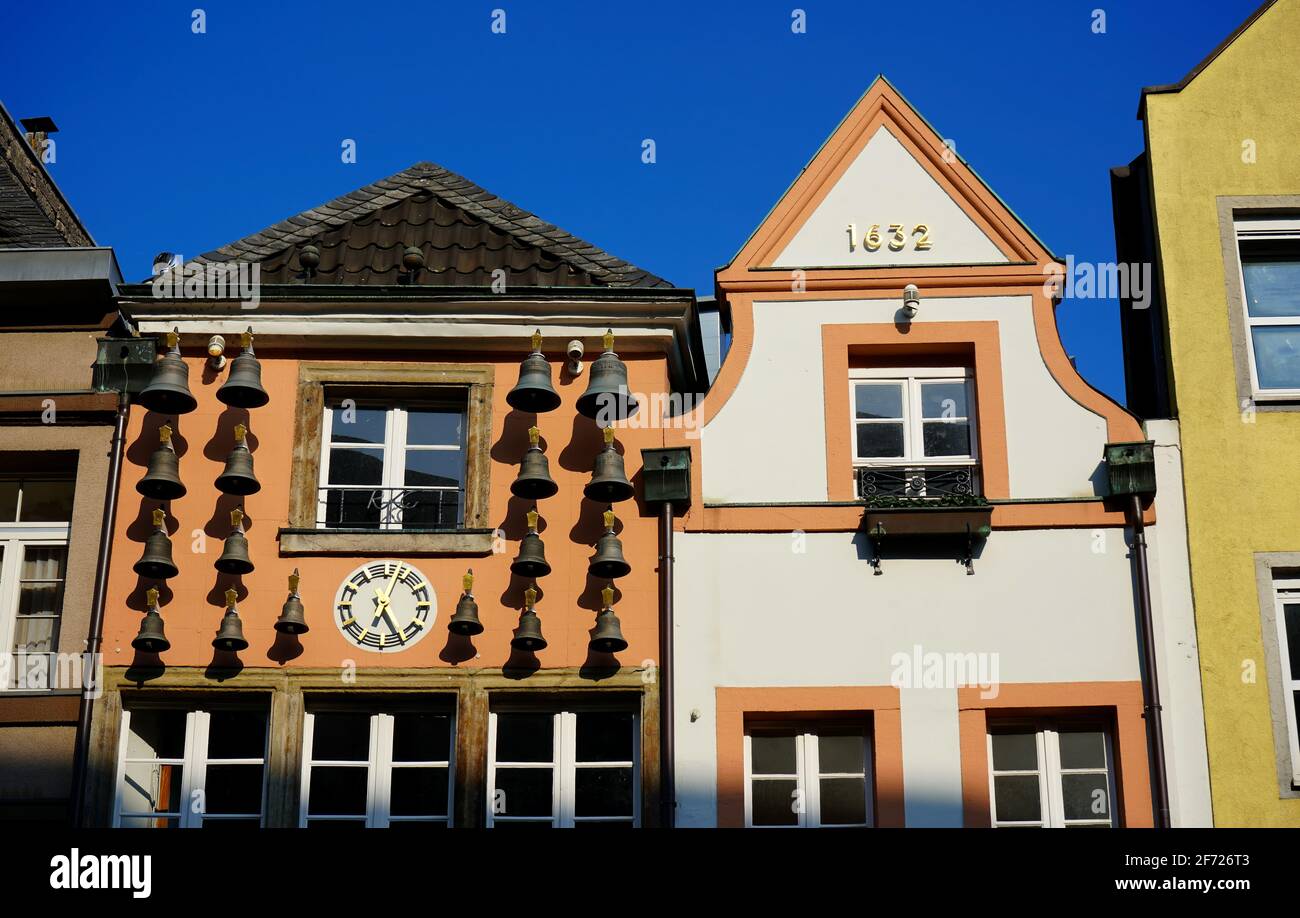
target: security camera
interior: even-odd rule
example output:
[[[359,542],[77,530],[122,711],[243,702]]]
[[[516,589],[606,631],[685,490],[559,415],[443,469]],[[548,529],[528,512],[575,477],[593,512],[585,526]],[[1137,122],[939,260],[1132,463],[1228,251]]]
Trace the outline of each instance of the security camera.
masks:
[[[905,317],[909,320],[913,319],[916,315],[919,309],[920,295],[918,287],[913,284],[909,284],[904,288],[903,295],[904,304],[902,310]]]
[[[584,352],[584,348],[583,344],[580,340],[574,339],[567,344],[566,353],[569,358],[567,369],[570,375],[575,376],[581,375],[583,366],[582,359]]]

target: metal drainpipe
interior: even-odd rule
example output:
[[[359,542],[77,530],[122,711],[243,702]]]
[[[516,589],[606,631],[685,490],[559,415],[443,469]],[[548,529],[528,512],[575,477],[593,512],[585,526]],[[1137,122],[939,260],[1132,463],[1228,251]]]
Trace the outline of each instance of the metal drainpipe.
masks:
[[[674,762],[675,758],[674,683],[673,655],[674,651],[673,618],[673,503],[665,500],[661,505],[660,522],[660,552],[659,561],[660,601],[659,613],[660,653],[659,679],[661,708],[660,724],[661,826],[668,829],[675,826],[675,793]]]
[[[101,648],[109,564],[111,556],[111,540],[117,505],[117,498],[125,439],[125,431],[129,409],[129,396],[124,390],[120,395],[110,453],[110,462],[101,529],[97,570],[93,589],[91,614],[86,649],[87,659],[94,660]],[[82,827],[84,819],[85,787],[93,706],[84,686],[80,697],[77,728],[74,746],[74,757],[72,783],[72,827]]]
[[[1161,714],[1146,540],[1140,497],[1135,494],[1130,497],[1129,514],[1134,535],[1133,555],[1138,587],[1142,641],[1145,708],[1154,785],[1153,798],[1157,828],[1170,828],[1169,796]]]

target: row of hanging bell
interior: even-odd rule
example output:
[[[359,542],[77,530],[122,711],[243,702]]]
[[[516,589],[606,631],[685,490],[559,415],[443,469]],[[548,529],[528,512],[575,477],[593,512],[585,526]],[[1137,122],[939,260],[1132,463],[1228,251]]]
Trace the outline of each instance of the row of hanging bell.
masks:
[[[164,624],[158,605],[158,588],[151,588],[146,591],[147,610],[137,635],[132,642],[133,649],[148,653],[163,653],[171,646],[165,635]],[[247,648],[248,643],[243,634],[241,621],[236,606],[237,592],[229,588],[226,593],[226,611],[211,646],[219,650],[237,652]],[[274,626],[278,633],[295,636],[309,632],[299,592],[299,573],[296,568],[289,578],[289,595]]]
[[[596,626],[589,643],[590,649],[596,652],[611,654],[625,650],[628,645],[622,634],[620,622],[612,607],[613,592],[612,586],[602,589],[603,609],[597,616]],[[530,586],[525,592],[525,607],[520,616],[517,628],[511,641],[511,647],[524,652],[535,653],[548,647],[541,629],[541,621],[535,609],[537,591]]]
[[[639,404],[629,389],[627,367],[614,350],[614,336],[610,328],[603,337],[604,351],[592,364],[586,391],[577,399],[577,410],[583,416],[594,419],[605,419],[606,423],[631,417],[638,411]],[[548,413],[560,405],[562,399],[553,386],[550,365],[542,352],[542,336],[539,329],[532,336],[532,351],[522,360],[517,384],[506,396],[507,403],[518,410],[529,413]]]
[[[174,329],[166,335],[166,354],[156,362],[149,384],[136,397],[137,403],[152,412],[175,415],[189,413],[197,408],[197,401],[190,391],[188,383],[188,367],[180,353],[178,329]],[[251,326],[242,336],[242,352],[232,361],[228,377],[216,393],[218,400],[231,407],[250,409],[261,407],[269,402],[269,395],[261,385],[261,365],[254,352]]]
[[[240,575],[251,573],[255,568],[249,556],[248,544],[243,525],[244,514],[240,509],[231,510],[231,519],[232,531],[224,541],[222,554],[214,563],[214,567],[222,573]]]

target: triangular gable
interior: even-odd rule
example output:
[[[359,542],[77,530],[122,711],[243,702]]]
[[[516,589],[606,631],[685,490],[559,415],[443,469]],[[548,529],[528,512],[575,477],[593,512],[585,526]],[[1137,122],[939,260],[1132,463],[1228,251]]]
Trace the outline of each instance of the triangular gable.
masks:
[[[723,282],[751,269],[789,268],[828,269],[970,265],[1040,264],[1052,259],[1049,252],[883,76],[878,78],[854,107],[718,279]],[[869,234],[878,223],[879,246]],[[890,224],[901,224],[902,232],[896,236]],[[850,223],[855,229],[850,248]]]

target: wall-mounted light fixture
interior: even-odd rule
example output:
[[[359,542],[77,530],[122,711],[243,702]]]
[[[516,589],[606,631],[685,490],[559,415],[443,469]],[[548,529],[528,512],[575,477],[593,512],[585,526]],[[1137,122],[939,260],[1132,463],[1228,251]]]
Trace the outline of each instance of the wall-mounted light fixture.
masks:
[[[905,317],[908,321],[912,320],[916,315],[919,310],[920,298],[920,293],[918,287],[913,284],[909,284],[904,288],[903,295],[904,302],[902,310]]]
[[[225,365],[227,361],[224,355],[225,345],[225,340],[223,336],[219,335],[213,335],[210,339],[207,346],[207,352],[209,356],[209,364],[213,370],[221,370]]]

